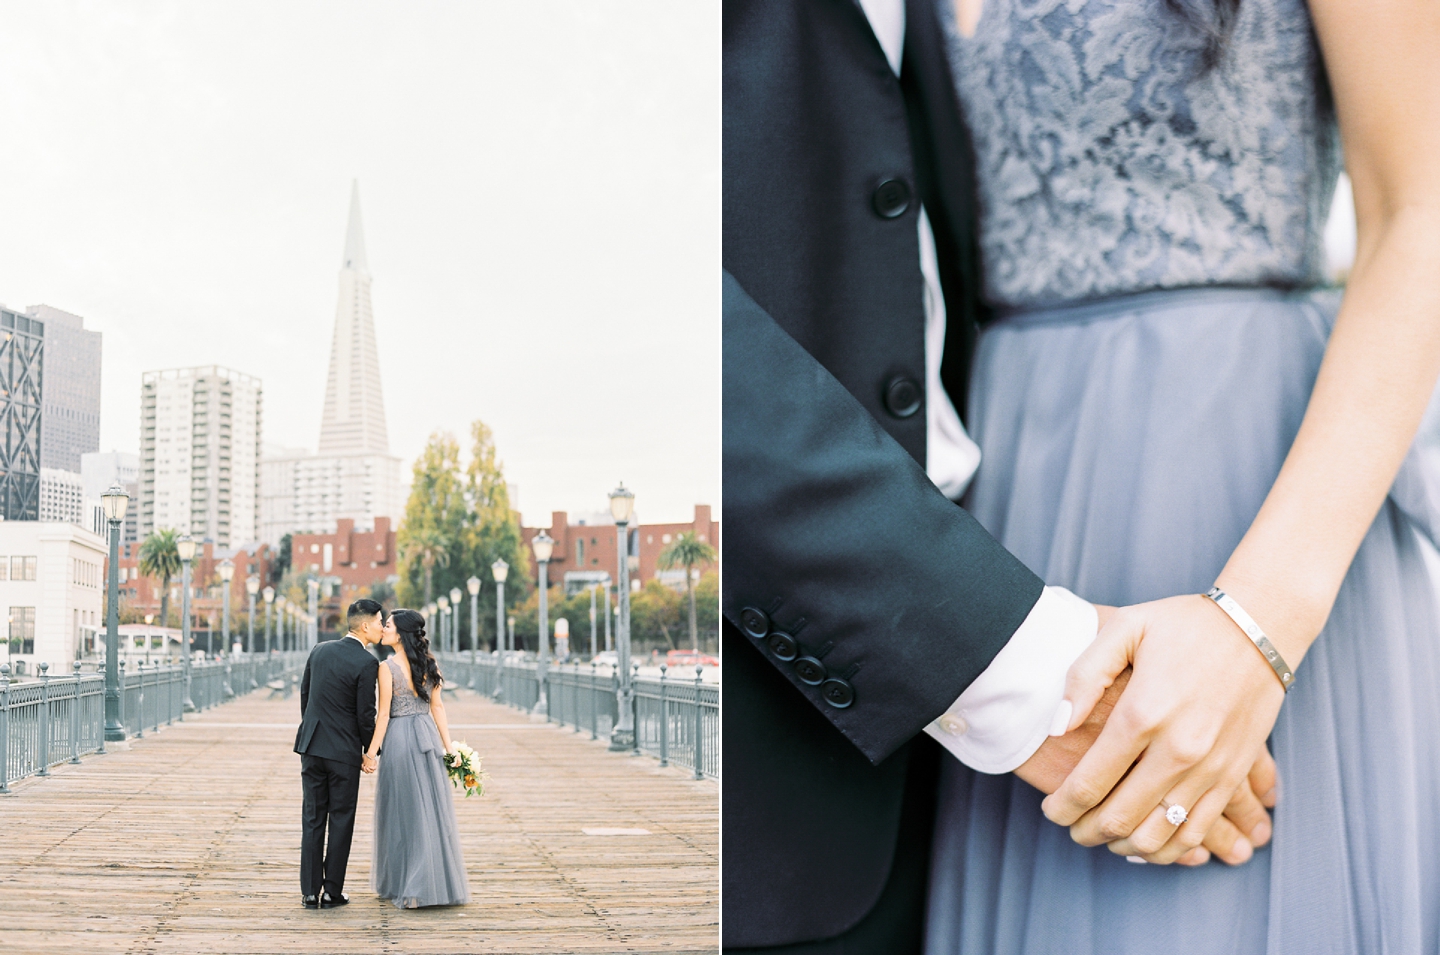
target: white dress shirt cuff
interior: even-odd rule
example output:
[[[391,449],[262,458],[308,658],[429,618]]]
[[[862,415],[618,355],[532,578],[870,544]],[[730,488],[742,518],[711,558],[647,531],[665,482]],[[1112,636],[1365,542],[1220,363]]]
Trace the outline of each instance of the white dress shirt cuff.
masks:
[[[1045,740],[1062,697],[1068,668],[1096,637],[1098,618],[1095,607],[1062,587],[1047,587],[1022,624],[989,665],[946,712],[925,729],[955,757],[977,771],[994,774],[1011,772],[1030,758]]]

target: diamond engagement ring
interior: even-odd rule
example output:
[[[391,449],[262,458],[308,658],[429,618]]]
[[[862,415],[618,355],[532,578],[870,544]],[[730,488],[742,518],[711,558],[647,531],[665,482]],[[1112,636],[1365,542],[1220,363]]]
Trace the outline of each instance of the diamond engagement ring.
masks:
[[[1184,807],[1177,805],[1172,805],[1162,800],[1161,805],[1166,807],[1165,816],[1168,822],[1177,827],[1185,823],[1188,818],[1188,812]]]

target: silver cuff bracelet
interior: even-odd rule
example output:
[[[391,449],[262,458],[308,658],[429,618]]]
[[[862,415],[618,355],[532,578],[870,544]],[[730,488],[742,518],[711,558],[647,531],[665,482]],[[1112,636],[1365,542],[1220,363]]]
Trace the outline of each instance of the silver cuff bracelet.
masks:
[[[1212,600],[1249,638],[1260,651],[1280,680],[1286,693],[1294,686],[1294,674],[1260,627],[1253,619],[1233,598],[1217,587],[1213,587],[1205,596]]]

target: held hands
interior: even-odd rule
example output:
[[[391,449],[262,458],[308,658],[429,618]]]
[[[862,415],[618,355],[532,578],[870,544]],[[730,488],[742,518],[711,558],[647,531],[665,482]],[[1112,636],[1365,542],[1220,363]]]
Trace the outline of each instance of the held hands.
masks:
[[[362,756],[362,772],[368,774],[372,774],[376,772],[378,768],[378,761],[376,757],[367,753]]]
[[[1285,693],[1268,664],[1222,611],[1202,595],[1186,595],[1120,609],[1106,621],[1103,609],[1101,634],[1070,668],[1064,697],[1074,705],[1067,731],[1081,730],[1111,687],[1133,663],[1133,672],[1091,746],[1041,807],[1051,821],[1071,827],[1072,837],[1083,846],[1109,843],[1111,851],[1159,863],[1203,861],[1202,843],[1227,861],[1242,862],[1250,857],[1250,847],[1268,842],[1272,828],[1263,807],[1275,804],[1276,774],[1265,745]],[[1167,821],[1163,803],[1185,808],[1189,819],[1178,827]],[[1227,840],[1232,850],[1220,851]]]

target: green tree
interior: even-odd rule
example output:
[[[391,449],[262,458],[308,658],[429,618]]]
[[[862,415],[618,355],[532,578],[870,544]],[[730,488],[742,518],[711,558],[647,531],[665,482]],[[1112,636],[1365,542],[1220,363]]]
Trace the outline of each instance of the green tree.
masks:
[[[679,535],[672,543],[663,549],[658,558],[658,564],[663,569],[671,569],[679,566],[685,569],[685,587],[689,608],[689,627],[693,649],[698,653],[699,649],[693,574],[694,565],[712,563],[717,556],[715,549],[706,542],[699,539],[692,530]]]
[[[674,634],[678,634],[682,623],[682,599],[679,593],[653,578],[639,590],[630,595],[631,640],[634,654],[638,655],[641,649],[664,645],[668,649],[679,649]]]
[[[695,589],[695,597],[698,609],[698,619],[699,629],[703,637],[701,645],[702,651],[713,648],[717,656],[719,651],[718,632],[720,615],[719,610],[719,573],[713,568],[703,574]]]
[[[278,585],[289,571],[292,563],[292,535],[288,533],[282,537],[276,558],[269,566],[269,585],[274,586],[279,589]]]
[[[171,579],[181,571],[181,561],[178,553],[177,536],[174,530],[166,528],[154,531],[142,542],[139,553],[139,570],[147,576],[159,578],[161,582],[161,626],[169,624],[169,586]]]
[[[534,590],[517,514],[511,510],[506,485],[490,429],[480,420],[472,423],[470,456],[462,468],[459,444],[453,436],[439,432],[433,434],[414,467],[404,521],[396,537],[401,557],[396,597],[402,606],[421,606],[457,587],[467,594],[466,580],[474,575],[483,581],[477,600],[480,640],[488,645],[495,628],[495,589],[490,567],[496,559],[504,559],[510,568],[505,587],[508,607],[523,604]],[[468,607],[461,607],[461,648],[468,647],[472,639]]]

